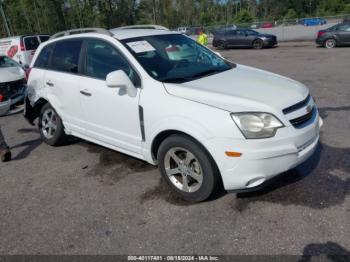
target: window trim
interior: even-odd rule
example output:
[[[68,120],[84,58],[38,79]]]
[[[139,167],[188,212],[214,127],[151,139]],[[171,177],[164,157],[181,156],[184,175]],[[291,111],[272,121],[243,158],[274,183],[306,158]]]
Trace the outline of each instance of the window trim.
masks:
[[[51,60],[53,51],[55,47],[55,44],[57,43],[51,43],[43,47],[40,51],[40,52],[37,57],[33,66],[33,68],[41,69],[46,70],[50,70]],[[39,66],[36,65],[40,56],[45,49],[50,47],[51,46],[53,47],[50,52],[49,55],[47,66],[47,68]]]
[[[135,72],[138,79],[137,80],[137,84],[134,86],[137,88],[142,88],[142,78],[139,76],[141,75],[137,69],[135,67],[119,48],[114,44],[104,39],[99,38],[95,37],[82,37],[83,41],[82,48],[81,56],[82,54],[81,61],[78,62],[81,63],[81,68],[82,70],[80,76],[89,78],[102,81],[106,81],[100,78],[95,77],[86,75],[85,71],[86,69],[86,60],[87,44],[86,46],[87,40],[97,40],[105,43],[109,45],[116,50],[119,54],[128,64]]]

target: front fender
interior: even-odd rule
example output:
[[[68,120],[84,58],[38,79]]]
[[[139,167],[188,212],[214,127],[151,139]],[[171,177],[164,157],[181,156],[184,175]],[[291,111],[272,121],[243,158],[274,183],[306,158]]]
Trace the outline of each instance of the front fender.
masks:
[[[192,120],[194,119],[189,119],[181,117],[169,117],[165,119],[160,120],[153,124],[148,128],[146,128],[146,140],[144,144],[144,149],[143,147],[145,158],[150,162],[154,162],[151,151],[152,151],[152,146],[155,139],[160,133],[167,131],[173,131],[180,132],[192,137],[198,141],[202,142],[209,139],[214,137],[214,134],[204,126],[198,122]]]

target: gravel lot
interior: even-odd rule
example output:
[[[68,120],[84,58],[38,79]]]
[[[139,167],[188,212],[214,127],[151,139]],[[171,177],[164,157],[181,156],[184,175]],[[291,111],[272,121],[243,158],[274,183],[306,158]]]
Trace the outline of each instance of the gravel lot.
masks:
[[[308,43],[288,43],[276,48],[256,51],[235,49],[222,51],[223,55],[239,63],[253,66],[291,77],[307,85],[316,99],[325,122],[319,147],[312,159],[296,169],[288,172],[267,188],[259,192],[242,194],[223,194],[208,202],[190,205],[173,196],[163,182],[157,169],[138,160],[83,141],[74,140],[67,146],[53,148],[41,143],[37,130],[29,126],[19,114],[0,118],[0,124],[13,151],[14,161],[0,165],[0,254],[209,254],[287,254],[291,255],[336,253],[350,255],[350,93],[349,48],[327,50]]]

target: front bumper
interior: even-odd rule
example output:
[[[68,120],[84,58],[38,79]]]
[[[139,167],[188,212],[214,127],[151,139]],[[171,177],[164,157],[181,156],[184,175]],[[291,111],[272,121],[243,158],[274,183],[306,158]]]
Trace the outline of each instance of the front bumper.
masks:
[[[264,47],[272,47],[277,45],[278,43],[278,41],[273,39],[265,39],[264,41],[263,39]]]
[[[314,152],[317,146],[319,139],[319,130],[323,123],[322,119],[317,114],[311,123],[304,128],[298,129],[291,126],[280,129],[274,138],[257,140],[234,140],[226,138],[214,138],[207,141],[204,144],[211,154],[216,162],[220,171],[225,189],[228,191],[245,191],[257,188],[274,177],[299,165],[309,158]],[[238,158],[230,158],[225,155],[226,151],[242,152],[242,156]]]

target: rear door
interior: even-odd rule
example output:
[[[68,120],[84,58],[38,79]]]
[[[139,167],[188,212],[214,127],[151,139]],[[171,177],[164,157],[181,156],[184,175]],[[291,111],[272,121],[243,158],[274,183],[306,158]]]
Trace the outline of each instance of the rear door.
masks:
[[[247,35],[245,30],[237,30],[237,44],[240,46],[250,46],[250,43],[248,35]]]
[[[63,40],[56,42],[53,49],[49,65],[49,70],[46,70],[43,83],[49,100],[52,105],[56,110],[62,119],[65,127],[75,132],[84,133],[83,122],[84,117],[80,102],[79,83],[81,77],[79,74],[81,70],[79,64],[83,39],[75,38],[76,39]]]
[[[237,46],[239,45],[237,39],[237,31],[235,30],[229,30],[225,32],[225,35],[227,43],[230,46]]]

